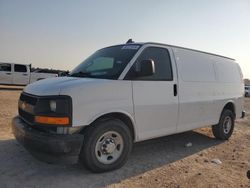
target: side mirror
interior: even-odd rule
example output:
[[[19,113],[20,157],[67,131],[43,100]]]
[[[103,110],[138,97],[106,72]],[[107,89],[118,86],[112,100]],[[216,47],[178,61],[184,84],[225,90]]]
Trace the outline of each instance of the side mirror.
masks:
[[[136,63],[135,72],[136,72],[136,76],[140,77],[149,76],[153,75],[155,72],[155,65],[153,60],[149,59],[150,60],[143,60],[140,62]]]

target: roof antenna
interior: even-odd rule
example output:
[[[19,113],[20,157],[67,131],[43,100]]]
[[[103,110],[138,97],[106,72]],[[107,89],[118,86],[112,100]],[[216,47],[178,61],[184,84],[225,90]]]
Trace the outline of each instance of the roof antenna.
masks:
[[[126,43],[126,44],[133,43],[135,42],[131,39],[129,39]]]

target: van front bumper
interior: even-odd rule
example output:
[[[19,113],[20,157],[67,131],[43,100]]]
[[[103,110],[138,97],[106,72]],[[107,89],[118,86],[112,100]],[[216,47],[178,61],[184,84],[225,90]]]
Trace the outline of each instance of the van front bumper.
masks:
[[[78,158],[80,153],[83,142],[83,135],[77,134],[66,135],[58,134],[54,134],[42,132],[35,129],[31,127],[22,120],[18,116],[12,119],[12,127],[13,133],[15,137],[32,155],[40,160],[51,163],[73,164],[78,162]]]

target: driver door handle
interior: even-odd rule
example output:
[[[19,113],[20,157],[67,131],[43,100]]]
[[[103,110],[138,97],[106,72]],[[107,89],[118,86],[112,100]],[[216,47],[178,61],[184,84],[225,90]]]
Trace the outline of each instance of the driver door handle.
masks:
[[[174,96],[177,96],[177,84],[174,84],[173,86],[173,90]]]

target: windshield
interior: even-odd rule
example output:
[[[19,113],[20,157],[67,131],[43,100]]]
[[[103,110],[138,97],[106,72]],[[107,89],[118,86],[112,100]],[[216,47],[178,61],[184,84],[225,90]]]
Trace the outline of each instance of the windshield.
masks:
[[[127,44],[129,45],[124,45],[114,46],[106,48],[99,50],[85,60],[72,71],[69,75],[69,76],[76,77],[89,77],[93,78],[114,79],[118,79],[118,78],[124,69],[135,54],[141,46],[136,44]]]

